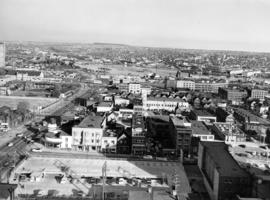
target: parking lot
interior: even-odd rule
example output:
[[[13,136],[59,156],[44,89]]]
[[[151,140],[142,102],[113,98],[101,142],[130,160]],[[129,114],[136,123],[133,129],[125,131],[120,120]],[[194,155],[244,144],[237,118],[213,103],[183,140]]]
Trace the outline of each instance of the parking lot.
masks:
[[[82,192],[84,195],[88,195],[93,185],[102,184],[102,172],[106,171],[107,176],[106,185],[121,186],[133,186],[146,187],[150,185],[154,187],[168,187],[174,183],[176,175],[177,176],[181,186],[178,192],[185,193],[190,192],[189,184],[182,164],[178,162],[129,161],[125,160],[83,159],[53,158],[31,157],[22,163],[16,170],[11,180],[15,182],[19,181],[18,175],[14,178],[15,174],[25,174],[28,176],[34,176],[34,178],[25,178],[19,182],[20,187],[16,190],[16,194],[33,194],[38,191],[44,195],[54,192],[58,195],[74,195],[74,192]],[[63,178],[60,181],[59,177]]]

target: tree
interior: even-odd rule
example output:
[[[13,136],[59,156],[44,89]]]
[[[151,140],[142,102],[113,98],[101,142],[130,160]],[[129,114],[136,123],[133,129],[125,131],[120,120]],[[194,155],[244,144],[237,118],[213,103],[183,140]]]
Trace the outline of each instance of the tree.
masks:
[[[27,115],[25,114],[29,112],[30,105],[29,102],[23,101],[24,102],[19,102],[17,105],[17,111],[23,114],[23,115]]]

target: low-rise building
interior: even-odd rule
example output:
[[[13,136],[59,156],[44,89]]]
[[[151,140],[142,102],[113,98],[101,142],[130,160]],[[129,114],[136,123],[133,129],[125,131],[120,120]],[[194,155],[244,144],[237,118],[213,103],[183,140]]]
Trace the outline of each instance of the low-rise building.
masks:
[[[141,92],[141,84],[139,83],[129,83],[128,88],[128,92],[134,94],[140,94]]]
[[[195,82],[191,80],[177,80],[176,83],[176,88],[182,89],[183,88],[193,90],[195,90]]]
[[[264,97],[268,95],[268,91],[260,89],[252,89],[251,92],[251,96],[249,96],[253,99],[258,99],[262,101],[266,98]]]
[[[111,153],[116,153],[117,149],[117,137],[116,133],[113,132],[109,130],[108,130],[104,132],[102,137],[101,140],[101,150],[102,152]]]
[[[216,122],[217,118],[216,120],[216,116],[214,116],[205,110],[199,110],[195,109],[191,111],[190,115],[191,119],[204,122],[207,124],[211,124],[215,122]]]
[[[110,112],[112,110],[113,106],[114,105],[110,102],[101,102],[97,107],[97,112],[99,113],[103,113]]]
[[[246,90],[231,89],[219,88],[218,93],[222,99],[225,99],[232,102],[232,104],[237,105],[242,103],[244,98],[248,97],[246,96],[248,95]]]
[[[198,164],[199,168],[202,172],[205,185],[211,200],[217,200],[234,199],[238,195],[243,197],[247,197],[251,195],[252,188],[251,179],[250,175],[243,169],[242,169],[234,159],[229,152],[226,144],[221,142],[200,142],[199,146],[198,159]]]
[[[266,119],[260,118],[262,117],[257,116],[249,111],[241,108],[234,108],[234,114],[235,119],[243,125],[245,130],[252,130],[260,132],[262,128],[265,128],[265,126],[268,130],[270,127],[270,121]]]
[[[196,79],[195,82],[195,90],[202,92],[205,92],[218,93],[219,88],[227,88],[228,86],[228,81],[223,79],[205,79]]]
[[[162,96],[164,97],[148,97],[143,101],[143,105],[144,109],[149,110],[165,110],[173,112],[174,111],[178,108],[184,111],[185,110],[189,110],[190,107],[188,102],[183,100],[184,99],[178,98],[168,97]]]
[[[212,129],[215,135],[220,139],[224,141],[225,141],[225,143],[239,142],[243,142],[246,141],[246,136],[244,132],[234,124],[230,122],[217,122],[213,125]]]
[[[101,149],[101,140],[103,135],[104,129],[106,126],[106,121],[103,117],[97,116],[88,116],[77,126],[72,127],[72,131],[73,145],[72,144],[73,149],[77,150],[88,151],[94,150],[96,151],[100,151]]]
[[[192,137],[195,137],[200,138],[200,141],[214,141],[215,138],[213,134],[211,134],[211,130],[210,132],[206,126],[205,126],[203,122],[200,121],[190,120],[191,121]]]

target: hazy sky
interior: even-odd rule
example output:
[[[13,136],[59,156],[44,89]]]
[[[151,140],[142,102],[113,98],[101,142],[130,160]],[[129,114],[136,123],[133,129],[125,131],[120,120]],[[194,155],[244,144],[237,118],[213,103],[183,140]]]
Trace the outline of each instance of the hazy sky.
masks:
[[[120,43],[147,46],[173,47],[180,48],[228,49],[237,50],[266,51],[270,52],[270,0],[0,0],[0,40],[9,40],[61,42],[99,42]]]

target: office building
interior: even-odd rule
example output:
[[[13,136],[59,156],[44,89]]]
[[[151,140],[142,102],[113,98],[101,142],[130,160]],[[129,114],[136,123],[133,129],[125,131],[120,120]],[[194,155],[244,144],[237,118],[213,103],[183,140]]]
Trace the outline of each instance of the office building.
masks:
[[[241,168],[231,155],[228,150],[227,144],[220,142],[200,142],[199,146],[198,159],[198,165],[203,175],[204,183],[211,199],[212,200],[221,200],[234,199],[238,195],[242,197],[247,197],[251,195],[252,188],[251,179],[249,175],[245,170]]]
[[[146,151],[146,137],[145,139],[146,134],[144,122],[142,114],[138,112],[136,112],[133,114],[132,125],[132,154],[137,155],[144,155]]]
[[[186,118],[182,117],[177,117],[173,116],[171,117],[170,118],[169,124],[170,136],[171,138],[174,143],[175,150],[177,155],[184,156],[186,156],[190,154],[191,142],[192,133],[191,124]],[[182,153],[183,151],[183,155]]]

